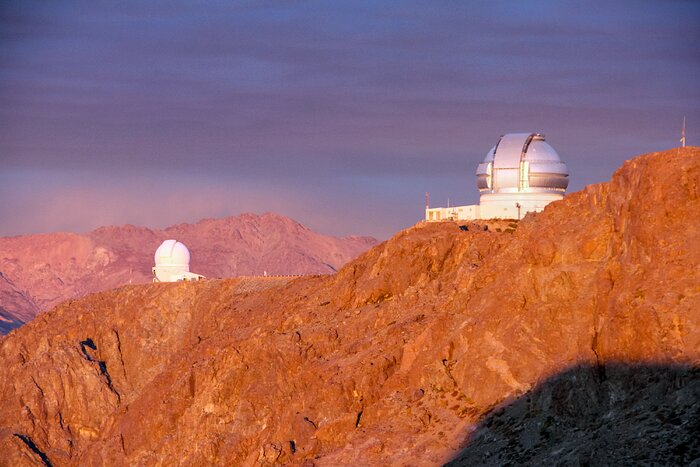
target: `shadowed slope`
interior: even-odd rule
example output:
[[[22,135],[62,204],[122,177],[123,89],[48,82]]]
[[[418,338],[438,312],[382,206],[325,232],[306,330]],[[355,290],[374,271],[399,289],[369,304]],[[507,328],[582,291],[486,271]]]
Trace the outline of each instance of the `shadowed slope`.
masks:
[[[607,363],[603,375],[595,365],[573,368],[548,379],[529,392],[489,413],[470,436],[467,447],[447,466],[503,465],[632,465],[687,465],[700,458],[700,370],[696,367]]]

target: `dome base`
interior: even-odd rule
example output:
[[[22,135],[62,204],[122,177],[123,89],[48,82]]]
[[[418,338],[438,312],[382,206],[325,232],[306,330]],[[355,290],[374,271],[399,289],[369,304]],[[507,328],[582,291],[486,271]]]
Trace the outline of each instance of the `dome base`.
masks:
[[[540,212],[551,202],[563,199],[563,194],[547,193],[489,193],[481,196],[480,205],[457,206],[446,208],[442,207],[432,208],[426,208],[426,221],[461,220],[496,219],[521,219],[529,212]]]
[[[563,199],[563,194],[553,193],[491,193],[480,195],[479,216],[482,219],[496,218],[509,219],[520,219],[525,216],[528,212],[541,212],[549,203]]]

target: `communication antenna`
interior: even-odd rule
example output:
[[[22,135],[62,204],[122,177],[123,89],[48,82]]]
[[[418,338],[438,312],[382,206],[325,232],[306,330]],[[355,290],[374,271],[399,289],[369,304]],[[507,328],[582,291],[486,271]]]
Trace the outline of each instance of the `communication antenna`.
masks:
[[[426,209],[429,209],[429,192],[426,191],[425,196],[425,205]]]
[[[682,132],[681,140],[680,138],[681,146],[683,149],[686,145],[685,128],[685,121],[686,119],[684,115],[683,119]]]

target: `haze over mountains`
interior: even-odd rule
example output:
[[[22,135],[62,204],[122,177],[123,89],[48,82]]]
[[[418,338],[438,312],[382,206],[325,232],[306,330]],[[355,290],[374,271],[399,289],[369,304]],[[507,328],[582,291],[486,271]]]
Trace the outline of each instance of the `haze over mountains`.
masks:
[[[182,241],[192,252],[191,270],[211,278],[269,274],[275,275],[324,274],[332,272],[378,242],[372,237],[353,237],[339,238],[319,234],[284,216],[268,213],[260,216],[250,213],[222,219],[206,219],[193,224],[178,224],[162,230],[131,226],[103,227],[86,234],[56,233],[0,238],[0,334],[5,333],[64,300],[123,285],[151,282],[154,251],[163,240],[173,238]]]
[[[444,463],[614,465],[689,464],[700,457],[700,371],[700,147],[650,154],[626,162],[609,183],[592,185],[501,231],[471,222],[465,232],[452,223],[418,224],[373,248],[332,275],[265,280],[250,278],[126,286],[62,304],[0,340],[0,366],[6,369],[0,381],[0,447],[6,466],[50,462],[54,465],[146,465],[176,463],[191,465],[437,465]]]

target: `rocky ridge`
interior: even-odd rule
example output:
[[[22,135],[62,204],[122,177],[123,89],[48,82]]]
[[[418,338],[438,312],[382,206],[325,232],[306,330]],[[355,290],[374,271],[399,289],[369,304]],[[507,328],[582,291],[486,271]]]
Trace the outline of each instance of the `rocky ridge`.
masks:
[[[697,395],[700,349],[700,147],[641,156],[625,163],[607,183],[590,186],[521,221],[514,230],[497,232],[472,223],[466,232],[451,223],[421,224],[404,231],[352,261],[334,275],[272,280],[244,278],[185,283],[127,286],[61,304],[0,341],[0,363],[6,370],[0,378],[0,449],[3,465],[30,465],[48,461],[55,465],[275,465],[432,465],[489,458],[477,455],[510,444],[508,436],[517,436],[509,462],[554,458],[597,463],[590,450],[601,445],[587,440],[552,451],[552,433],[570,417],[597,416],[610,406],[610,423],[620,422],[615,417],[653,417],[666,428],[650,434],[673,433],[672,426],[687,429],[698,424],[696,412],[676,417],[663,395],[691,401]],[[698,442],[683,436],[664,439],[669,448],[661,460],[641,442],[637,452],[626,450],[627,460],[687,463],[700,453]],[[618,373],[650,364],[663,369],[640,374],[637,383],[628,385],[646,400],[635,408],[623,404]],[[588,411],[570,385],[576,385],[601,407]],[[549,383],[563,373],[566,384]],[[671,373],[673,381],[658,378]]]
[[[370,237],[338,238],[319,234],[286,217],[271,213],[260,216],[250,214],[220,219],[206,219],[194,224],[179,224],[160,231],[128,225],[117,227],[102,227],[87,234],[57,233],[0,238],[0,332],[4,333],[31,319],[40,311],[46,311],[64,300],[123,285],[150,282],[154,251],[164,239],[174,238],[184,242],[193,254],[191,269],[208,277],[230,277],[242,275],[283,274],[327,274],[335,271],[348,261],[378,242]]]

